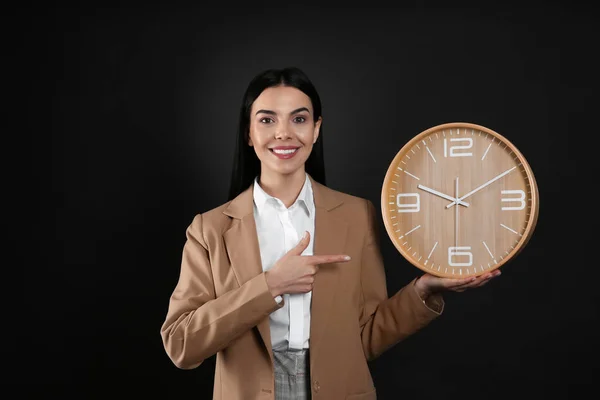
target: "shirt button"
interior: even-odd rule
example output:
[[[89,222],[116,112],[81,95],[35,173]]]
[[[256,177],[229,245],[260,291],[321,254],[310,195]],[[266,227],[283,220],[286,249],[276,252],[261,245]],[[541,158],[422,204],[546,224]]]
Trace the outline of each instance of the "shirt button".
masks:
[[[314,391],[317,392],[320,390],[320,385],[317,379],[316,381],[315,379],[314,384]]]

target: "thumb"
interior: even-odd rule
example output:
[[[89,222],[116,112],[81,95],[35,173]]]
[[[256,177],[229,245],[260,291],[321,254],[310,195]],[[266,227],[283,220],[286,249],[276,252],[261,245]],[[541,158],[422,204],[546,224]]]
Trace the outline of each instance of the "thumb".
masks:
[[[289,254],[296,255],[301,255],[302,253],[307,247],[310,241],[310,235],[308,231],[305,231],[305,232],[298,244],[289,251]]]

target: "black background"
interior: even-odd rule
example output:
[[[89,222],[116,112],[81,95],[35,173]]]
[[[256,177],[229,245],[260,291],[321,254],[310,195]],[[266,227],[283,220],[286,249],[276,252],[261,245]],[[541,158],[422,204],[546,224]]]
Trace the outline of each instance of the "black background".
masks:
[[[596,183],[583,175],[594,168],[594,157],[583,153],[595,144],[596,123],[598,19],[591,7],[571,2],[473,4],[414,2],[401,6],[317,6],[301,2],[272,6],[266,3],[189,5],[159,5],[115,8],[88,6],[21,9],[4,17],[16,27],[6,34],[8,62],[14,69],[4,80],[18,89],[13,97],[5,96],[21,117],[15,136],[25,141],[26,166],[5,168],[19,196],[11,196],[25,211],[4,210],[19,221],[23,239],[15,247],[24,272],[24,287],[9,303],[4,326],[5,382],[29,388],[39,385],[62,385],[83,388],[90,396],[99,389],[121,384],[139,391],[165,386],[169,394],[188,393],[202,399],[211,399],[214,359],[189,372],[177,369],[164,353],[159,333],[178,274],[185,230],[195,215],[226,201],[240,101],[248,81],[262,69],[295,65],[306,71],[321,93],[324,114],[323,133],[328,186],[379,202],[382,180],[394,155],[412,136],[436,124],[458,121],[479,123],[504,135],[523,152],[533,170],[540,189],[540,217],[534,235],[524,251],[503,269],[503,275],[480,289],[446,296],[446,311],[431,326],[390,350],[371,364],[379,398],[502,398],[519,395],[576,397],[588,386],[595,386],[598,331],[597,261],[594,252],[595,213],[589,192]],[[393,293],[418,274],[382,234],[389,292]]]

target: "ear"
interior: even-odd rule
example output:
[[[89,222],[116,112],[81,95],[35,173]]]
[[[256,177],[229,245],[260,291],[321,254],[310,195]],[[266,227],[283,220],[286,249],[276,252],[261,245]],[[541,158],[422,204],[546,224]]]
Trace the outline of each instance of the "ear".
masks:
[[[322,117],[318,117],[320,118],[316,121],[313,133],[313,145],[317,140],[318,138],[320,133],[320,129],[322,121]]]
[[[248,145],[251,147],[253,147],[253,143],[251,138],[248,132]]]

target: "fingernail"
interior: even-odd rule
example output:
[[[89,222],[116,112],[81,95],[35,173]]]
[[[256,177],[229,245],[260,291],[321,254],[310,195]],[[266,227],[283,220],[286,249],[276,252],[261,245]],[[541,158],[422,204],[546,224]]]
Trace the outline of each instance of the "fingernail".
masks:
[[[345,256],[344,258],[345,260],[349,260],[352,258],[349,256]]]
[[[309,232],[305,231],[302,238],[303,240],[307,238],[308,237],[308,233]]]

